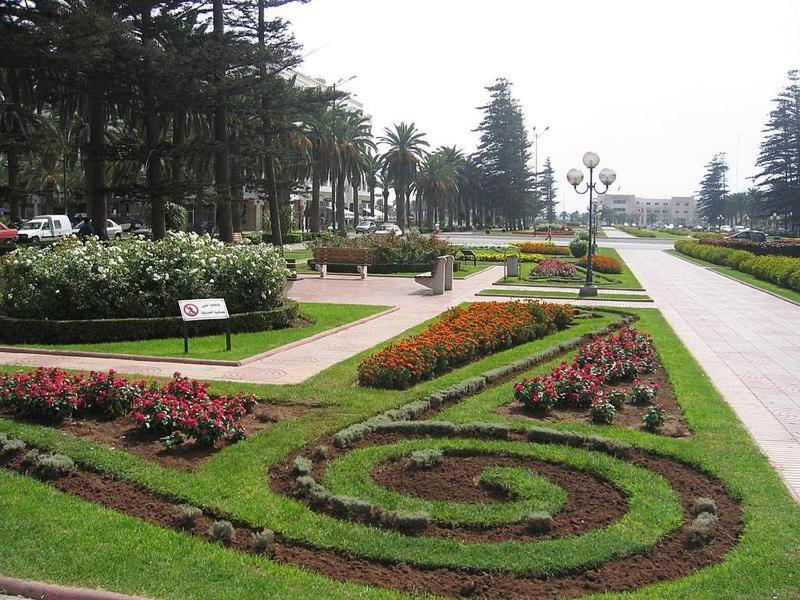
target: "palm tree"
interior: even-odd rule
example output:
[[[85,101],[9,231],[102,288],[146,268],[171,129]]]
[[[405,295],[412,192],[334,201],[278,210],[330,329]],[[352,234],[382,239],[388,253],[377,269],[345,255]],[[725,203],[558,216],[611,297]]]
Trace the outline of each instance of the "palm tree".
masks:
[[[335,147],[333,155],[333,163],[336,176],[336,217],[339,234],[344,237],[347,233],[346,226],[344,196],[345,181],[348,176],[352,178],[357,173],[355,166],[362,155],[367,153],[368,149],[376,149],[372,138],[370,120],[360,111],[342,111],[341,117],[337,117],[334,129]],[[357,195],[353,202],[357,202]]]
[[[391,128],[386,128],[384,134],[379,141],[389,146],[388,150],[382,155],[381,159],[391,176],[396,194],[396,201],[397,223],[402,228],[408,224],[408,186],[415,176],[419,163],[424,152],[423,148],[429,145],[425,139],[425,135],[417,129],[414,123],[407,124],[402,122]]]
[[[370,214],[373,218],[375,215],[375,189],[378,184],[378,173],[380,169],[380,163],[377,156],[372,153],[368,153],[363,156],[362,166],[366,185],[369,192],[370,202]]]
[[[305,124],[306,134],[311,143],[311,190],[310,227],[312,232],[320,232],[320,189],[322,181],[328,181],[331,172],[332,140],[332,119],[331,108],[309,117]]]

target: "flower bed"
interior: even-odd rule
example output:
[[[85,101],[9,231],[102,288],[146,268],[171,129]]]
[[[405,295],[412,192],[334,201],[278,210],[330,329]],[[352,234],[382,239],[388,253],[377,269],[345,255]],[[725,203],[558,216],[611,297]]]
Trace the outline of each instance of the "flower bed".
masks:
[[[521,253],[528,254],[557,255],[570,256],[570,249],[566,246],[557,245],[552,242],[544,242],[520,242],[511,244],[519,248]]]
[[[216,397],[208,394],[209,385],[185,378],[176,373],[171,381],[164,386],[148,385],[145,381],[133,382],[117,376],[113,370],[107,373],[92,372],[87,376],[56,369],[41,368],[29,373],[16,373],[0,377],[0,408],[12,410],[22,417],[41,422],[57,423],[73,417],[93,414],[111,418],[128,415],[143,429],[160,436],[166,445],[175,445],[192,438],[199,444],[212,445],[223,438],[235,441],[246,435],[240,420],[252,411],[256,401],[252,395],[242,394],[230,397]]]
[[[575,264],[567,262],[554,258],[549,258],[540,262],[534,271],[536,275],[544,277],[573,277],[577,274],[577,269]]]
[[[759,279],[770,282],[785,288],[800,291],[800,258],[793,258],[785,256],[760,256],[744,250],[740,250],[706,243],[715,240],[705,240],[698,242],[687,240],[677,240],[674,247],[678,252],[716,264],[729,267],[742,272],[747,273]]]
[[[526,262],[530,263],[539,262],[545,259],[544,254],[533,254],[521,252],[517,253],[516,251],[506,252],[490,249],[473,249],[476,259],[483,262],[504,262],[508,256],[514,255],[518,256],[520,262]]]
[[[731,238],[725,238],[723,239],[706,237],[700,240],[700,243],[711,246],[742,250],[761,256],[769,255],[796,258],[800,258],[800,242],[794,241],[779,241],[757,242],[745,239]]]
[[[475,359],[543,336],[557,329],[566,328],[571,323],[574,312],[570,306],[535,302],[481,302],[448,310],[438,322],[432,324],[420,334],[400,341],[363,360],[358,367],[359,383],[366,386],[395,389],[404,389],[418,382]]]
[[[264,245],[226,245],[207,236],[181,233],[168,233],[167,237],[159,241],[131,238],[110,244],[90,239],[85,245],[73,237],[48,246],[28,246],[3,257],[0,263],[0,276],[5,280],[7,292],[2,299],[2,311],[7,317],[44,320],[116,319],[132,317],[165,317],[177,315],[177,300],[191,298],[224,298],[231,314],[278,309],[284,302],[283,289],[287,273],[283,258],[271,247]]]
[[[603,386],[652,372],[656,363],[655,351],[651,338],[633,328],[627,327],[604,339],[596,340],[582,347],[573,363],[563,362],[548,374],[542,377],[524,379],[514,386],[514,397],[528,409],[539,414],[545,414],[555,407],[578,409],[596,406],[595,411],[607,418],[609,411],[604,405],[607,401],[604,397]]]
[[[593,255],[592,260],[592,267],[594,271],[609,274],[621,274],[623,270],[622,263],[614,257],[599,255]],[[579,262],[580,266],[586,268],[588,265],[588,258],[584,255]]]

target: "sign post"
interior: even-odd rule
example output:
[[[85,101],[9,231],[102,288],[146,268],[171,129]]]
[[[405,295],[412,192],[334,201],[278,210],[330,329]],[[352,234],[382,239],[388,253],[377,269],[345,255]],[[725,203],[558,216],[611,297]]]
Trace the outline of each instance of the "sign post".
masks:
[[[231,351],[231,327],[230,316],[224,299],[219,298],[215,299],[200,299],[178,300],[179,308],[183,322],[184,353],[188,354],[189,345],[188,322],[211,320],[226,320],[226,347],[227,351]]]

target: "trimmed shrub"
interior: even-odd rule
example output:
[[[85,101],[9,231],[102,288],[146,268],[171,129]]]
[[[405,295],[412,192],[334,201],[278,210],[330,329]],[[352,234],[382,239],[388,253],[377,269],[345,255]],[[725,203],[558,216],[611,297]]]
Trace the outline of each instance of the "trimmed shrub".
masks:
[[[763,256],[767,255],[800,258],[800,242],[794,241],[777,241],[757,242],[745,239],[733,238],[706,238],[700,239],[700,243],[711,246],[742,250],[758,255]]]
[[[715,535],[715,530],[718,520],[716,515],[707,512],[703,512],[694,519],[688,528],[688,536],[686,542],[687,547],[692,548],[698,548],[706,545],[714,539]]]
[[[514,243],[513,245],[518,247],[522,254],[534,254],[564,256],[570,256],[570,249],[565,246],[558,245],[552,242],[542,241],[544,242],[526,242]]]
[[[788,256],[760,255],[745,250],[712,244],[719,240],[703,240],[699,242],[688,240],[678,240],[675,244],[676,251],[717,265],[726,266],[753,276],[764,281],[770,282],[784,288],[800,291],[800,259]]]
[[[410,466],[416,470],[431,470],[440,465],[443,459],[443,453],[441,450],[431,449],[429,450],[425,450],[413,451],[410,456]]]
[[[217,541],[227,545],[234,537],[235,533],[235,527],[229,522],[225,520],[220,520],[214,522],[209,529],[209,538],[213,541]]]
[[[550,532],[553,526],[553,520],[551,515],[543,512],[533,513],[526,518],[526,526],[530,533],[535,534],[544,534]]]
[[[637,227],[622,226],[618,225],[616,227],[622,231],[631,235],[638,237],[654,238],[658,236],[655,232]]]
[[[0,316],[0,343],[52,344],[89,343],[179,337],[183,336],[183,320],[179,317],[70,320],[54,320],[22,319]],[[297,303],[287,300],[284,305],[273,310],[235,314],[231,314],[230,323],[232,333],[263,331],[288,327],[296,320],[299,310]],[[226,321],[208,321],[188,322],[189,335],[193,337],[223,333],[226,327]]]
[[[26,456],[26,460],[32,464],[33,470],[45,479],[54,479],[65,475],[75,470],[76,468],[75,462],[68,456],[60,454],[41,453],[37,451],[31,451]]]
[[[9,437],[4,433],[0,432],[0,455],[24,450],[26,446],[24,442],[21,440]]]
[[[22,248],[0,260],[0,277],[5,280],[7,292],[2,299],[2,312],[8,317],[47,320],[109,319],[148,317],[169,317],[177,314],[177,300],[192,298],[224,298],[231,313],[266,311],[280,307],[283,302],[283,287],[288,273],[284,260],[275,249],[265,245],[226,245],[207,236],[169,232],[163,240],[155,241],[132,237],[111,245],[92,238],[85,245],[73,237],[45,246],[31,246]]]
[[[324,445],[320,445],[314,448],[312,456],[315,461],[321,461],[327,459],[330,453],[330,449]]]
[[[569,249],[571,253],[574,258],[580,258],[587,255],[589,243],[585,240],[576,237],[576,238],[571,241],[569,245]]]
[[[253,532],[252,537],[253,546],[256,552],[265,553],[273,543],[275,538],[275,533],[269,529],[264,529],[257,532]]]
[[[194,506],[186,504],[183,504],[176,507],[175,522],[179,528],[187,530],[192,529],[196,522],[202,515],[202,510]]]
[[[313,466],[311,461],[301,456],[297,456],[293,462],[293,467],[292,472],[297,475],[307,475],[311,473]]]
[[[717,514],[717,507],[716,503],[712,498],[704,497],[699,497],[694,501],[693,508],[693,514],[697,516],[704,513]]]

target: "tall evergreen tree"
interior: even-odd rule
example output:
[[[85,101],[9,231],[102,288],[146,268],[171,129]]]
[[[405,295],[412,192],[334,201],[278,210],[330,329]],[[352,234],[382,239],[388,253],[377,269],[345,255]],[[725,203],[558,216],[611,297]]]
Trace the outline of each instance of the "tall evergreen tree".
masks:
[[[538,193],[539,200],[541,204],[541,210],[543,210],[548,223],[555,223],[556,217],[557,197],[556,199],[557,189],[555,183],[555,173],[551,163],[551,159],[548,157],[545,162],[543,168],[537,175]]]
[[[491,99],[489,104],[479,108],[484,111],[484,118],[477,129],[481,134],[477,157],[484,177],[483,190],[491,203],[490,208],[493,216],[500,217],[509,229],[517,228],[521,223],[526,207],[533,199],[533,177],[528,165],[530,158],[530,147],[522,111],[518,101],[511,94],[511,84],[508,80],[500,78],[492,85],[487,87]]]
[[[700,183],[697,203],[700,215],[705,218],[710,225],[721,226],[725,212],[726,198],[728,191],[726,176],[728,171],[728,167],[724,153],[717,153],[706,166],[706,173]]]
[[[759,187],[763,192],[759,211],[762,218],[776,213],[783,217],[790,227],[795,228],[800,221],[800,71],[789,71],[789,84],[774,100],[775,105],[769,116],[766,126],[757,165],[761,170],[755,178]]]

